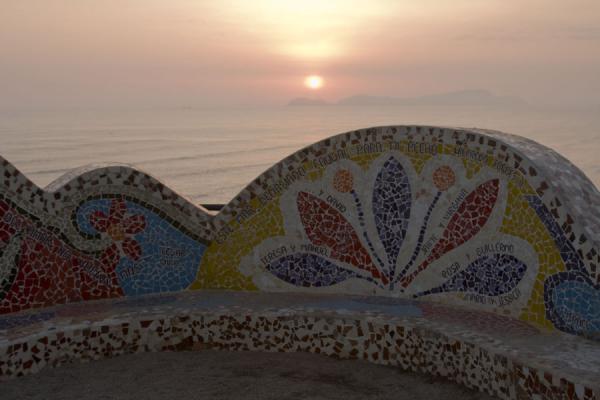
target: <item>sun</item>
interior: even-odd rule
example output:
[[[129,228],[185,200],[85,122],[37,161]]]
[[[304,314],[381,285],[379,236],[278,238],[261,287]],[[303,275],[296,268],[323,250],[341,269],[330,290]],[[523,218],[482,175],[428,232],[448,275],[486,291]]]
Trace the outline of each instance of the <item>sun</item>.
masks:
[[[323,78],[321,76],[315,75],[310,75],[305,78],[304,82],[305,86],[313,90],[315,90],[319,89],[323,86],[324,82]]]

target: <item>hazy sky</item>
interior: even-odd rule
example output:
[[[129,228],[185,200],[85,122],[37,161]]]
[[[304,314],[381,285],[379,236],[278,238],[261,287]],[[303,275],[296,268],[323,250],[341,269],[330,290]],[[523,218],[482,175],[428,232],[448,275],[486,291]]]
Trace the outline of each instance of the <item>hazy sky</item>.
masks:
[[[600,0],[589,0],[229,0],[0,0],[0,108],[183,106],[238,104],[282,104],[296,96],[312,96],[332,100],[359,93],[405,96],[481,88],[503,95],[518,95],[533,103],[600,104]],[[306,75],[322,75],[325,85],[314,91],[303,85]]]

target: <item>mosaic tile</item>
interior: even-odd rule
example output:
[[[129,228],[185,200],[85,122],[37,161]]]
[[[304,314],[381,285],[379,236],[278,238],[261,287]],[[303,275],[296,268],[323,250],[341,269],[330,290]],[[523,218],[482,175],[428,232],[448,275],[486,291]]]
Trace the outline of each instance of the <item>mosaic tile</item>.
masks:
[[[576,187],[577,195],[589,202],[597,193],[587,179],[561,157],[526,139],[491,131],[448,129],[432,127],[384,127],[355,131],[332,137],[292,155],[260,176],[214,217],[204,213],[153,178],[128,166],[107,166],[80,169],[66,175],[42,191],[3,160],[4,195],[0,280],[3,313],[65,302],[199,288],[264,289],[280,284],[353,293],[387,292],[403,296],[421,295],[480,308],[460,293],[474,293],[487,298],[517,294],[524,299],[501,309],[492,301],[488,311],[506,313],[540,325],[594,338],[595,323],[588,329],[568,327],[552,310],[559,299],[550,293],[571,293],[568,282],[574,279],[592,302],[598,289],[600,255],[589,232],[594,230],[588,218],[580,218],[581,205],[559,199],[564,187]],[[513,256],[535,277],[516,280],[499,292],[497,282],[483,277],[490,263],[477,261],[477,243],[498,245],[513,237],[525,240],[537,257],[535,262],[519,253],[529,251],[519,244],[513,254],[490,254],[488,260],[498,256],[498,271]],[[302,253],[256,266],[261,248],[274,239],[284,246],[310,241],[320,253]],[[568,174],[548,167],[548,161],[563,163]],[[24,265],[55,267],[33,273]],[[581,304],[570,318],[596,318],[581,314]],[[575,265],[581,277],[560,273],[573,270]],[[296,207],[282,204],[295,196]],[[25,281],[38,283],[24,290]],[[54,253],[75,258],[63,260]],[[265,273],[282,282],[267,280]],[[31,222],[21,223],[16,214]],[[548,243],[546,231],[555,243]],[[51,239],[57,246],[48,249]]]
[[[480,231],[486,223],[496,202],[498,194],[498,187],[499,181],[496,179],[484,183],[477,187],[475,190],[465,197],[453,214],[446,228],[442,234],[442,237],[434,246],[429,255],[418,267],[414,272],[409,275],[400,278],[400,283],[403,287],[407,287],[414,279],[417,275],[426,269],[433,262],[448,252],[468,241]]]
[[[494,254],[490,256],[484,256],[474,261],[464,270],[456,274],[442,285],[414,295],[416,297],[424,296],[436,293],[449,292],[455,291],[460,292],[474,293],[489,296],[497,296],[511,292],[519,283],[523,277],[527,266],[520,260],[510,255],[502,254]]]
[[[395,275],[395,267],[399,253],[407,233],[407,227],[410,217],[412,199],[410,183],[402,166],[395,158],[390,157],[384,164],[381,170],[376,177],[372,197],[374,221],[380,239],[386,253],[389,268],[385,268],[387,273],[388,269],[390,281]]]
[[[56,312],[46,311],[42,311],[36,313],[20,315],[8,315],[0,317],[0,331],[9,329],[14,328],[21,327],[41,322],[50,320],[56,316]]]
[[[128,168],[108,167],[83,171],[81,175],[74,175],[62,178],[63,186],[57,185],[52,192],[38,189],[25,178],[5,181],[0,190],[0,313],[8,313],[65,303],[186,289],[195,278],[200,260],[210,237],[205,235],[209,217],[207,213],[202,223],[191,215],[201,212],[197,207],[183,203],[179,197],[149,176]],[[4,176],[20,176],[16,169],[4,162]],[[188,222],[195,219],[199,224],[193,227]],[[28,197],[23,197],[27,190],[31,193]],[[157,205],[156,197],[162,198]]]
[[[195,278],[200,260],[206,247],[174,227],[170,222],[153,212],[138,204],[120,199],[94,199],[82,204],[76,212],[77,227],[80,232],[92,236],[108,235],[112,240],[112,245],[105,249],[101,258],[110,262],[118,278],[119,284],[126,296],[182,290],[186,289]]]
[[[133,296],[218,289],[371,296],[393,299],[419,299],[430,303],[423,310],[423,318],[433,318],[451,332],[458,320],[488,321],[491,326],[534,335],[557,331],[581,341],[600,342],[600,209],[600,193],[579,170],[555,152],[526,139],[493,131],[416,126],[394,126],[359,130],[334,136],[294,153],[260,175],[214,216],[143,172],[124,165],[85,167],[68,173],[45,189],[39,188],[6,160],[0,158],[0,314],[15,315],[65,304],[92,300],[124,303],[90,312],[99,317],[129,306],[128,298]],[[492,379],[489,370],[506,377],[516,371],[490,350],[476,354],[476,364],[448,356],[438,344],[420,360],[400,363],[450,375],[466,384],[479,386]],[[405,352],[407,341],[391,351],[393,328],[376,328],[381,339],[358,343],[337,340],[327,323],[319,321],[322,338],[299,345],[292,335],[280,338],[282,349],[301,348],[363,357],[375,362],[391,362],[391,355]],[[549,396],[561,387],[555,382],[542,382],[539,374],[519,369],[524,394]],[[271,334],[253,331],[254,339],[267,349],[278,348]],[[283,322],[266,318],[246,324],[248,329],[271,328]],[[489,389],[511,398],[508,383],[495,382]],[[36,327],[44,322],[24,316],[22,326]],[[355,305],[348,310],[371,313],[371,306]],[[444,319],[442,307],[452,307],[451,317]],[[408,332],[405,337],[420,343],[423,338]],[[71,307],[74,319],[86,312]],[[467,357],[467,346],[452,353]],[[137,309],[153,305],[141,299]],[[316,328],[307,330],[307,337],[318,335]],[[63,310],[52,319],[70,317]],[[216,323],[214,334],[225,327]]]
[[[580,248],[576,258],[592,282],[597,278],[598,252],[590,248],[591,240],[574,234],[577,225],[567,213],[560,214],[562,203],[547,189],[547,178],[527,158],[534,148],[530,142],[507,135],[510,146],[504,143],[505,136],[499,133],[428,127],[386,127],[350,132],[322,141],[290,157],[254,181],[239,197],[264,198],[263,191],[276,190],[278,195],[259,205],[258,209],[276,203],[282,214],[284,232],[270,236],[243,251],[237,268],[261,290],[291,290],[289,285],[319,291],[431,297],[432,301],[451,301],[472,308],[480,308],[487,304],[487,310],[521,318],[545,328],[557,328],[570,333],[582,334],[555,323],[549,316],[544,295],[544,282],[550,276],[564,269],[562,259],[556,259],[556,243],[549,243],[547,232],[552,236],[552,229],[528,202],[528,195],[547,205],[562,232],[573,248]],[[265,264],[256,263],[275,241],[286,250],[285,258]],[[319,254],[293,253],[308,242],[317,247]],[[310,172],[293,181],[284,177],[299,168]],[[227,210],[215,217],[214,225],[219,226],[230,218]],[[487,251],[486,246],[505,248],[503,252]],[[592,261],[584,260],[581,253],[594,257]],[[525,239],[527,246],[515,241],[511,238]],[[590,294],[596,295],[596,287],[590,285]],[[480,300],[460,293],[483,296]],[[232,213],[236,202],[235,198],[229,206]],[[295,200],[296,208],[289,202]]]
[[[338,210],[319,198],[307,192],[299,192],[297,199],[298,211],[308,238],[316,246],[324,245],[331,249],[330,257],[335,260],[350,264],[358,268],[368,271],[374,279],[380,279],[384,285],[388,280],[373,263],[368,252],[362,245],[356,232]]]
[[[352,271],[339,267],[325,259],[314,254],[306,254],[299,253],[280,258],[275,262],[266,266],[268,270],[279,278],[293,285],[308,287],[313,287],[330,286],[346,280],[352,277],[371,280],[371,278],[362,276]]]
[[[337,358],[360,359],[370,362],[443,377],[477,390],[505,399],[596,398],[598,391],[596,376],[600,370],[600,349],[585,343],[572,343],[570,339],[560,335],[543,336],[529,325],[514,319],[489,313],[402,299],[340,295],[324,296],[233,292],[197,291],[164,296],[158,295],[125,301],[116,299],[101,302],[117,305],[109,316],[101,313],[81,314],[69,310],[81,308],[81,304],[69,304],[57,306],[43,313],[74,316],[70,319],[54,318],[52,325],[39,323],[33,329],[23,324],[14,324],[0,334],[0,381],[38,372],[47,367],[77,361],[86,361],[145,351],[164,351],[218,349],[234,351],[305,351]],[[553,356],[556,348],[573,348],[562,356],[562,361]],[[93,308],[94,303],[85,305]]]

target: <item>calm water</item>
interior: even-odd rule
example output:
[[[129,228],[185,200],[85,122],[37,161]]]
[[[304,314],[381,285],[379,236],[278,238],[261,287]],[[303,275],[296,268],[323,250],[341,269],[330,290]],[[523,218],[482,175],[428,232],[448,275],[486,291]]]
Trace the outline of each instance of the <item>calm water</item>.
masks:
[[[196,109],[124,111],[0,112],[0,153],[40,186],[44,186],[72,168],[91,163],[115,162],[132,164],[160,179],[172,188],[196,202],[207,203],[226,203],[256,176],[276,162],[300,148],[328,136],[350,130],[380,125],[403,124],[426,124],[496,129],[528,137],[560,152],[584,171],[596,185],[600,187],[600,110],[499,109],[466,107],[291,107],[284,106],[267,108]]]

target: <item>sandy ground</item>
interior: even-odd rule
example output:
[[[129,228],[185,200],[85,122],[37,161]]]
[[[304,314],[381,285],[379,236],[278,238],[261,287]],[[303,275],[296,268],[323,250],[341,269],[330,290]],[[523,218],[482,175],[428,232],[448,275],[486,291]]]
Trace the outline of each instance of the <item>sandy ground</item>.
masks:
[[[196,352],[172,352],[135,354],[83,364],[77,363],[54,369],[49,368],[38,374],[6,382],[0,384],[1,399],[5,400],[14,399],[56,399],[75,400],[142,399],[146,400],[183,398],[194,399],[331,399],[349,400],[360,399],[474,399],[481,400],[494,398],[441,379],[356,360],[336,360],[323,356],[305,353],[267,353],[215,351],[208,350]]]

